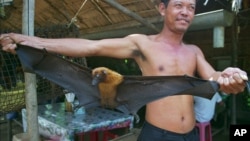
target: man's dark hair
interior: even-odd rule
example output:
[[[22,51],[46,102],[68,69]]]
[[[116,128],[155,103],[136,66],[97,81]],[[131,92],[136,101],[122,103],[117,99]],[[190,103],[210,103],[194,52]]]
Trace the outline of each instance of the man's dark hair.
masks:
[[[161,0],[161,2],[165,4],[165,6],[167,6],[170,0]],[[200,0],[196,0],[196,4],[198,1]]]
[[[166,5],[164,6],[167,6],[169,2],[169,0],[162,0],[160,1]]]

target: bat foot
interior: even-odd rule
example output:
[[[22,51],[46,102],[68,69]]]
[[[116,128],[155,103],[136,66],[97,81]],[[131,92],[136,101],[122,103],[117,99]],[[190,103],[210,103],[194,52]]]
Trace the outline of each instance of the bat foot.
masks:
[[[104,108],[111,109],[115,109],[116,105],[110,104],[102,104],[100,105]]]
[[[111,109],[115,109],[116,106],[112,105],[102,105],[103,108]]]
[[[135,122],[138,123],[139,123],[140,119],[139,115],[137,114],[133,114],[135,118]]]
[[[112,99],[107,98],[107,99],[101,101],[101,103],[102,107],[111,109],[115,109],[117,106],[119,104]]]

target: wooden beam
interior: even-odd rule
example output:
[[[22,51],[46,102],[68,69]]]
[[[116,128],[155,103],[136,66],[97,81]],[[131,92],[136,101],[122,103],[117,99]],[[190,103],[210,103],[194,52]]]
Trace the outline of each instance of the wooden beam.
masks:
[[[66,19],[66,20],[70,22],[71,21],[71,17],[70,16],[67,12],[68,11],[65,11],[66,8],[65,7],[63,3],[64,2],[60,2],[53,0],[45,0],[45,2],[46,2],[51,6],[53,10],[57,11],[60,15],[63,15]],[[50,15],[53,16],[58,16],[56,15]],[[57,8],[60,7],[62,8]]]
[[[94,33],[84,34],[82,34],[78,37],[88,39],[97,39],[112,38],[123,37],[128,35],[131,34],[139,33],[140,34],[147,34],[147,35],[151,34],[155,34],[159,33],[154,30],[149,29],[149,28],[144,25],[140,25],[142,26],[137,26],[126,28],[112,30],[106,31],[102,31]],[[162,28],[162,23],[157,23],[155,24],[159,29]]]
[[[80,30],[81,37],[85,38],[96,39],[106,38],[110,37],[119,36],[119,37],[128,35],[129,34],[137,33],[146,34],[154,34],[156,30],[149,30],[147,26],[140,24],[136,22],[130,22],[124,22],[121,24],[116,24],[99,28],[93,28],[85,30]],[[188,30],[189,31],[201,30],[213,28],[215,26],[219,25],[230,26],[230,22],[223,20],[225,19],[229,20],[230,18],[230,13],[227,12],[223,10],[218,10],[210,12],[204,13],[203,13],[195,15],[195,19],[192,23]],[[146,20],[154,24],[156,28],[161,29],[163,24],[163,19],[160,15],[153,18],[150,18]],[[206,20],[212,18],[205,18],[208,17],[217,17],[215,18],[219,20],[212,21]],[[114,34],[115,35],[110,35],[110,34]]]
[[[141,23],[147,27],[148,27],[156,31],[157,32],[161,31],[151,23],[146,20],[142,17],[135,13],[131,11],[125,7],[118,3],[114,0],[102,0],[112,6],[121,12],[133,18]]]
[[[98,32],[103,32],[107,31],[120,29],[132,27],[138,27],[143,26],[143,24],[133,20],[133,21],[124,22],[116,24],[109,25],[101,27],[92,28],[82,29],[80,30],[80,34],[88,34],[97,33],[98,35]],[[157,16],[145,19],[151,23],[162,23],[163,21],[162,17],[160,16],[161,15]],[[154,29],[153,31],[155,31]]]
[[[100,7],[96,1],[97,0],[91,0],[92,4],[95,5],[95,6],[100,13],[108,20],[110,24],[114,24],[113,23],[111,19],[104,10]]]
[[[68,25],[66,26],[70,26],[70,23],[72,19],[70,15],[65,9],[66,9],[63,2],[59,2],[58,4],[58,1],[52,0],[45,0],[45,2],[46,2],[54,9],[52,10],[58,11],[55,13],[58,13],[63,16],[65,17],[68,22]],[[73,24],[77,27],[79,26],[73,22],[72,24]],[[58,16],[56,15],[50,15],[53,16]],[[57,19],[56,17],[53,19]],[[60,7],[62,8],[57,8]]]

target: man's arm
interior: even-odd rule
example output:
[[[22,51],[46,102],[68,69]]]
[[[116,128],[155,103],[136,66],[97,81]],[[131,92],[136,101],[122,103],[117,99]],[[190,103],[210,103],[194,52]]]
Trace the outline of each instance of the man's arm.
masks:
[[[45,49],[50,52],[53,52],[61,54],[68,56],[80,57],[87,56],[105,56],[119,58],[131,58],[133,50],[137,50],[136,40],[137,36],[141,36],[139,35],[131,35],[123,38],[105,39],[96,41],[92,40],[72,38],[52,39],[42,38],[33,36],[29,36],[21,34],[10,33],[8,34],[4,34],[0,35],[0,46],[1,44],[3,50],[9,52],[15,53],[16,44],[20,44],[34,47],[35,48],[41,49]]]
[[[220,90],[223,92],[230,94],[230,93],[235,94],[242,92],[243,92],[246,86],[246,82],[244,81],[248,80],[247,73],[244,71],[238,68],[229,67],[222,71],[223,72],[215,71],[212,67],[206,60],[201,50],[198,47],[194,50],[196,50],[197,58],[197,69],[198,73],[202,78],[217,81],[220,85]]]

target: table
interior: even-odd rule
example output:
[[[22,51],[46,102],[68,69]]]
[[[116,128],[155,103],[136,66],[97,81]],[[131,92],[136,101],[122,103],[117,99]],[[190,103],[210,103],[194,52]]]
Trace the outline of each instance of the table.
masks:
[[[76,134],[97,131],[104,131],[118,128],[129,127],[129,129],[133,129],[133,125],[134,117],[128,114],[124,114],[119,112],[98,107],[86,109],[86,110],[82,109],[82,111],[73,113],[69,112],[65,112],[65,103],[56,103],[54,104],[50,104],[42,105],[38,106],[38,113],[39,133],[44,136],[49,137],[56,138],[54,137],[61,138],[58,140],[69,141],[73,141]],[[23,125],[25,133],[27,128],[26,113],[26,109],[22,109]]]

